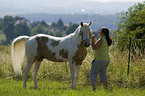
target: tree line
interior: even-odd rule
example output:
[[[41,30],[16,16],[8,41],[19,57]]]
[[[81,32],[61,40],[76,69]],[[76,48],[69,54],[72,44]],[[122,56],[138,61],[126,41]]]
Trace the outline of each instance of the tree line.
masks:
[[[46,34],[59,37],[67,35],[74,32],[75,30],[79,25],[80,24],[72,24],[70,21],[69,25],[65,25],[61,19],[60,17],[59,20],[55,23],[54,21],[52,24],[48,24],[44,21],[39,21],[31,22],[25,18],[21,17],[15,17],[7,15],[6,17],[5,15],[3,19],[0,19],[0,30],[4,33],[6,37],[6,41],[3,42],[9,44],[13,39],[19,36],[25,35],[30,36],[38,34]]]

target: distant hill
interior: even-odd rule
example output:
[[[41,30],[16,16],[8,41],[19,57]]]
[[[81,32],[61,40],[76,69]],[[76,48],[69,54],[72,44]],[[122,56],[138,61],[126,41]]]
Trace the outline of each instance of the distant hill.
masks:
[[[91,21],[92,21],[91,29],[94,30],[99,30],[100,27],[105,26],[109,28],[109,29],[113,29],[113,30],[117,29],[117,25],[114,23],[118,21],[117,16],[115,15],[101,15],[93,14],[95,15],[81,14],[72,14],[74,15],[68,14],[25,14],[21,15],[16,15],[22,17],[23,17],[31,21],[31,22],[34,21],[42,21],[42,20],[48,23],[48,24],[50,23],[57,22],[59,19],[60,17],[64,23],[65,24],[69,24],[70,22],[79,24],[82,21],[88,23]]]

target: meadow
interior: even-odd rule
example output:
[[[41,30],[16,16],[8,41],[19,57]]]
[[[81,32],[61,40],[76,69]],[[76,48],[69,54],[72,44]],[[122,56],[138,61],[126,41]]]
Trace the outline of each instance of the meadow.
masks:
[[[89,71],[91,66],[91,62],[93,58],[93,52],[89,46],[88,51],[88,52],[87,56],[83,62],[83,63],[80,69],[77,85],[77,87],[74,91],[70,88],[71,84],[70,72],[68,63],[56,63],[46,60],[43,61],[37,75],[39,89],[36,89],[30,88],[34,86],[33,85],[31,74],[31,72],[29,72],[29,78],[27,84],[27,88],[23,89],[22,81],[22,77],[20,76],[16,76],[14,73],[12,65],[11,56],[11,46],[9,45],[7,46],[0,46],[0,95],[5,96],[10,95],[11,96],[18,95],[16,96],[23,95],[30,95],[38,95],[59,96],[70,96],[68,95],[77,96],[97,96],[95,95],[102,96],[144,96],[145,94],[145,65],[144,67],[145,61],[143,60],[131,60],[130,65],[130,72],[128,76],[127,73],[128,55],[128,51],[126,48],[123,52],[117,51],[117,50],[116,46],[112,46],[110,52],[110,56],[111,60],[110,64],[108,68],[107,74],[109,82],[108,90],[105,90],[99,81],[99,75],[98,77],[97,88],[94,92],[91,88],[89,77]],[[25,59],[22,68],[23,71],[26,61]]]

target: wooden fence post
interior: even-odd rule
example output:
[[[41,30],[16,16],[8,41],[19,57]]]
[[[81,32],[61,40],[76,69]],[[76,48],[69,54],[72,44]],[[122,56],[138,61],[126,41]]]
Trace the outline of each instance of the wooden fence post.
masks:
[[[129,67],[130,63],[130,55],[131,43],[131,36],[129,39],[129,47],[128,60],[128,64],[127,75],[129,75],[129,69],[130,65]]]

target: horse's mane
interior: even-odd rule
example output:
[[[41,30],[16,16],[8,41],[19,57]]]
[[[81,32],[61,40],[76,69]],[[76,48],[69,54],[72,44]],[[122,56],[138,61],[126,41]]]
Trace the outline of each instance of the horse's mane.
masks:
[[[80,31],[81,25],[75,30],[74,35],[76,38],[78,36]]]
[[[61,37],[49,36],[52,38],[56,38],[54,39],[60,40],[68,38],[76,38],[74,39],[78,38],[80,31],[81,26],[82,25],[78,26],[76,30],[74,32],[67,35],[63,37]],[[42,34],[41,33],[41,35],[42,35]]]
[[[78,27],[74,32],[69,34],[70,35],[66,35],[65,37],[58,37],[60,38],[64,38],[73,37],[77,38],[79,34],[81,26],[82,25],[78,26]]]

